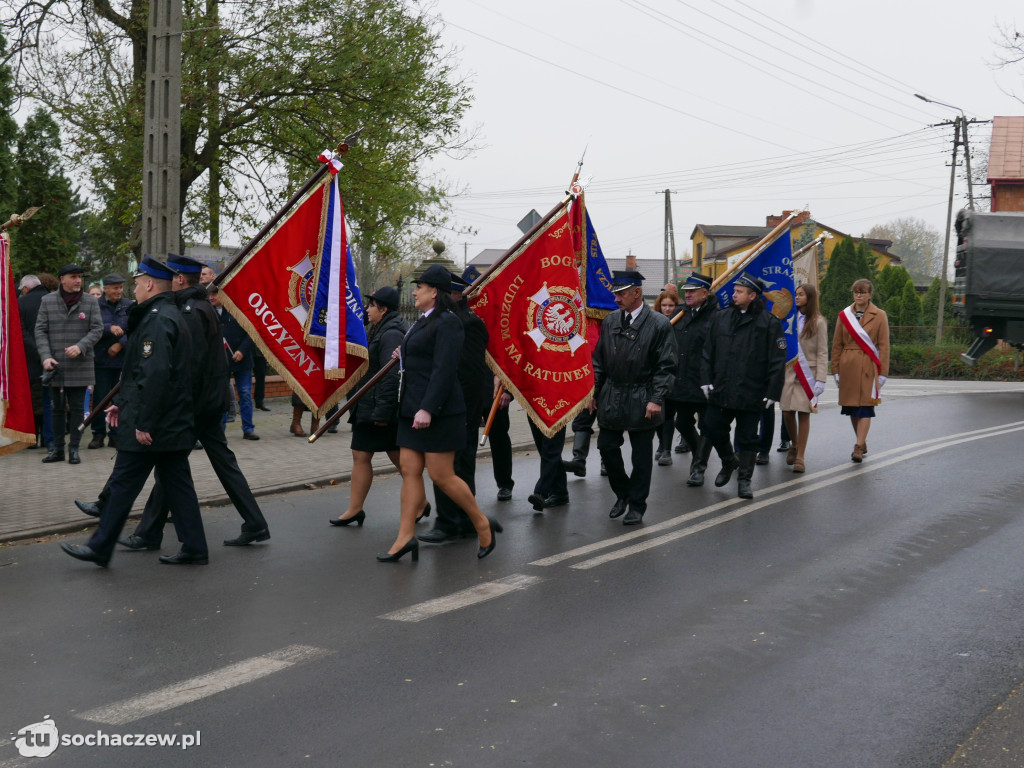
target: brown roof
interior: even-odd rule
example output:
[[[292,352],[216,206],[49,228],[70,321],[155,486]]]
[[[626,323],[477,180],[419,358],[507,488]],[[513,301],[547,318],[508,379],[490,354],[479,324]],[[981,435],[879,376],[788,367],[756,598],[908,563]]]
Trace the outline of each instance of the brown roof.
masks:
[[[993,125],[988,168],[988,181],[1001,180],[1024,180],[1024,116],[995,116],[993,120]]]

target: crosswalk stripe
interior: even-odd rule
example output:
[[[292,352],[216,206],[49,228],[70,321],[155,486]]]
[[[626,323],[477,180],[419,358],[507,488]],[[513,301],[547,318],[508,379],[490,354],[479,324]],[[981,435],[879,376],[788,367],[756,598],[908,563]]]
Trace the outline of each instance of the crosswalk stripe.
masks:
[[[443,597],[430,600],[379,616],[378,618],[397,621],[416,622],[444,613],[493,599],[517,590],[521,590],[540,582],[543,578],[521,574],[513,574],[507,577],[475,586]]]

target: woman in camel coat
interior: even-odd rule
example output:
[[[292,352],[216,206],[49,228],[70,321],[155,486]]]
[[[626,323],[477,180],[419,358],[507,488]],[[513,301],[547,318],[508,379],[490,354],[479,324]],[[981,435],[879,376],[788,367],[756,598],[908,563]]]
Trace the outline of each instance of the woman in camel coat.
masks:
[[[837,320],[833,340],[831,369],[839,388],[839,402],[842,414],[850,416],[857,439],[850,459],[859,464],[866,450],[866,439],[874,413],[874,406],[880,403],[879,393],[886,381],[889,370],[889,327],[886,313],[872,303],[873,287],[870,281],[862,278],[853,284],[854,303],[844,311],[854,324],[854,330],[859,325],[877,351],[878,363],[874,361],[844,324],[842,314]]]
[[[817,289],[810,284],[797,287],[795,293],[795,303],[798,309],[797,320],[798,343],[811,374],[807,379],[815,398],[824,391],[828,366],[827,325],[819,310]],[[797,360],[791,365],[787,366],[781,404],[785,425],[792,442],[786,460],[795,473],[803,473],[805,469],[804,459],[809,433],[810,416],[812,412],[811,401],[797,375],[797,367],[801,362]]]

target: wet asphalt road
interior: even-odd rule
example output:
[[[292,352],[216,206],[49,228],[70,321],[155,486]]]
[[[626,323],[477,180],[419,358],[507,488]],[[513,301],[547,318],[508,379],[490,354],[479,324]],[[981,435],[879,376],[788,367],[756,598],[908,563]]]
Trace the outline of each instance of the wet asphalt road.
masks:
[[[214,546],[209,567],[177,568],[158,565],[155,553],[118,552],[108,571],[69,559],[51,541],[0,549],[0,593],[3,601],[0,766],[380,766],[831,766],[854,767],[941,766],[1024,678],[1024,529],[1020,447],[1024,429],[1024,393],[902,398],[880,408],[864,465],[851,465],[852,431],[835,409],[813,416],[807,475],[794,476],[778,452],[754,474],[755,501],[736,501],[734,483],[722,490],[709,483],[702,489],[685,488],[687,458],[655,470],[650,507],[639,532],[606,517],[613,500],[592,453],[590,477],[570,480],[571,505],[536,516],[525,500],[537,472],[535,455],[517,455],[514,502],[498,504],[488,462],[478,472],[481,505],[506,525],[493,555],[478,562],[475,540],[421,549],[420,563],[377,564],[396,534],[399,481],[382,477],[371,491],[364,528],[332,529],[325,520],[345,507],[347,486],[262,499],[274,539],[241,551]],[[61,734],[202,734],[193,748],[62,746],[44,761],[21,758],[6,734],[51,716]],[[237,515],[229,507],[203,513],[212,545],[237,530]],[[453,602],[473,587],[502,595],[458,609]]]

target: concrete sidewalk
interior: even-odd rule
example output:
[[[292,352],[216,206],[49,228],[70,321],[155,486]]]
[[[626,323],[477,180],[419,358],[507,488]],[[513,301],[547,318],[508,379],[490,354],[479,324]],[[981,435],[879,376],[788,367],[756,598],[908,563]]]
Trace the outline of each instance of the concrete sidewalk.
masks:
[[[43,464],[44,450],[24,450],[0,458],[0,543],[63,532],[78,531],[96,521],[75,508],[74,499],[95,500],[112,470],[115,451],[109,448],[86,450],[91,433],[88,429],[82,440],[81,465],[73,466],[67,463]],[[255,495],[259,496],[347,482],[351,474],[350,428],[345,415],[339,423],[338,434],[325,434],[314,444],[289,433],[292,413],[289,397],[265,401],[271,412],[255,411],[254,422],[260,441],[243,441],[240,419],[227,425],[228,441]],[[230,503],[203,451],[197,450],[189,457],[200,506],[215,506]],[[517,403],[512,403],[510,435],[514,451],[534,447],[527,420]],[[376,475],[397,471],[384,454],[377,454],[373,462]],[[133,515],[141,514],[152,481],[152,477],[133,508]],[[309,431],[310,417],[307,411],[303,419],[303,430]],[[480,456],[490,456],[489,444],[480,450]]]

